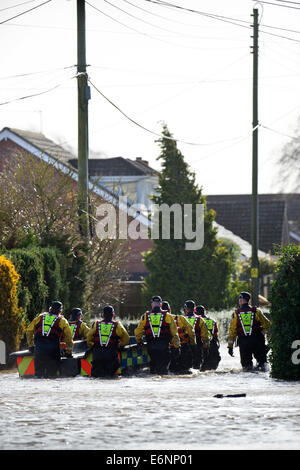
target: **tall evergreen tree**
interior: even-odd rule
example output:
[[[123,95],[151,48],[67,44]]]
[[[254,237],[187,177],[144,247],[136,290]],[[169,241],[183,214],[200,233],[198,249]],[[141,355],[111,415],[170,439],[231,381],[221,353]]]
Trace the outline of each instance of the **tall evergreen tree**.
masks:
[[[202,248],[198,250],[186,250],[186,242],[190,241],[185,238],[183,229],[181,239],[175,239],[174,234],[174,218],[171,218],[170,229],[170,239],[162,239],[162,220],[160,216],[159,238],[153,241],[154,249],[144,254],[144,262],[149,271],[149,276],[145,281],[143,296],[145,306],[149,306],[149,301],[152,295],[160,295],[163,299],[170,302],[172,310],[178,312],[182,309],[185,300],[190,299],[209,308],[221,309],[227,306],[231,277],[233,270],[233,264],[228,251],[217,238],[216,230],[212,225],[215,215],[214,210],[207,211],[205,198],[195,181],[195,175],[189,168],[165,124],[162,133],[163,137],[158,140],[161,148],[161,152],[158,159],[162,161],[162,169],[159,179],[159,184],[157,195],[153,197],[153,202],[159,206],[166,203],[169,207],[175,204],[180,204],[182,209],[182,223],[184,219],[184,204],[192,204],[193,212],[193,231],[196,226],[196,204],[204,204],[204,243]]]

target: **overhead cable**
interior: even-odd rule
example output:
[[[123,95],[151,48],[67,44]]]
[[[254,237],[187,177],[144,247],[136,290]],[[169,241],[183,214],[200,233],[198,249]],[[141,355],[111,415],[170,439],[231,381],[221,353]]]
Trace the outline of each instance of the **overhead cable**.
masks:
[[[202,49],[198,47],[190,45],[188,46],[181,44],[175,43],[152,35],[143,31],[141,31],[126,24],[122,22],[101,10],[87,1],[85,1],[86,4],[100,13],[114,21],[130,30],[131,30],[137,33],[150,38],[150,39],[162,42],[176,47],[181,47],[191,49],[198,49],[196,50]]]
[[[284,3],[297,4],[295,5],[300,5],[300,3],[298,2],[291,1],[287,0],[276,0]]]
[[[264,1],[265,0],[259,0],[259,3],[273,5],[279,7],[293,9],[299,10],[300,8],[289,5],[276,3]],[[258,1],[256,0],[251,0],[254,1]],[[300,7],[300,4],[299,5]]]
[[[16,8],[16,7],[24,5],[30,3],[36,2],[38,0],[27,0],[27,1],[17,4],[4,8],[0,9],[0,12],[3,11],[10,9]]]
[[[14,102],[26,99],[38,96],[48,93],[62,86],[65,81],[63,82],[58,84],[46,90],[36,93],[20,97],[16,98],[3,102],[0,103],[0,106],[12,103],[13,102]],[[76,74],[75,76],[71,77],[71,79],[74,78],[76,78]]]
[[[289,135],[276,130],[269,127],[261,124],[260,127],[261,127],[268,130],[280,135],[281,135],[293,140],[300,140],[300,136],[294,136],[294,137]]]
[[[53,0],[46,0],[46,1],[34,7],[16,15],[5,20],[0,22],[0,26],[2,24],[4,24],[11,20],[21,16],[34,10],[52,1]]]
[[[248,28],[247,26],[236,23],[236,21],[243,23],[247,23],[251,28],[252,24],[244,20],[218,15],[184,7],[160,0],[143,0],[145,1],[163,6],[173,7],[174,8],[197,14],[228,23],[246,28]],[[296,42],[300,42],[296,39],[261,30],[260,31],[261,33],[285,39]],[[282,28],[273,27],[268,25],[260,25],[269,28],[279,29],[286,30]],[[259,4],[260,3],[268,3],[260,0]],[[273,4],[279,6],[285,6],[283,5]],[[298,32],[300,31],[295,31],[289,30],[292,32]],[[258,1],[254,0],[252,1]]]
[[[172,19],[174,18],[169,18],[165,16],[163,16],[145,9],[132,3],[128,0],[121,0],[123,1],[142,11],[146,12],[146,13],[162,19],[166,21],[167,21],[179,24],[186,26],[196,26],[198,25],[189,24],[179,21]]]
[[[77,67],[74,65],[70,66],[69,66],[47,70],[32,72],[25,73],[2,77],[0,75],[0,80],[10,79],[14,78],[18,78],[35,75],[52,72],[70,69]]]
[[[97,92],[107,101],[115,108],[125,117],[134,124],[146,131],[161,138],[166,138],[166,139],[194,146],[207,146],[220,144],[225,142],[229,140],[236,140],[241,139],[241,136],[231,139],[208,143],[198,143],[186,141],[177,138],[169,137],[166,136],[155,132],[147,128],[136,121],[129,116],[123,111],[114,103],[106,96],[94,85],[90,79],[88,79],[88,81]],[[252,132],[258,127],[256,126],[257,127],[252,129]]]
[[[184,7],[170,3],[165,1],[155,0],[145,0],[145,1],[163,6],[167,6],[168,7],[186,11],[187,12],[192,13],[211,18],[228,23],[245,28],[250,28],[251,24],[251,22],[234,18],[228,17],[222,15],[218,15],[213,13],[209,13],[189,8]],[[248,24],[248,26],[242,24],[236,23],[236,21]]]

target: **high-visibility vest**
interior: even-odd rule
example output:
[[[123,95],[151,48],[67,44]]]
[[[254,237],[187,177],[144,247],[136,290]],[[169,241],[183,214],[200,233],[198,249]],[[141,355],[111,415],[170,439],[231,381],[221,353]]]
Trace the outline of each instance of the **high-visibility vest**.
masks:
[[[112,346],[117,347],[119,338],[116,333],[116,329],[118,324],[118,322],[114,321],[107,322],[103,320],[101,321],[97,321],[96,331],[94,339],[95,340],[95,344],[99,344],[101,346],[105,347]]]
[[[214,333],[215,325],[215,321],[209,318],[202,317],[202,319],[204,322],[206,326],[209,333],[209,337],[212,338]]]
[[[60,327],[59,326],[59,322],[62,317],[61,316],[53,315],[46,313],[45,313],[40,316],[40,320],[37,326],[35,333],[38,336],[47,337],[51,337],[60,338],[62,331]]]
[[[259,332],[262,329],[260,324],[255,318],[256,307],[249,307],[249,309],[248,310],[236,309],[237,321],[237,332],[238,336],[250,336],[255,333]]]
[[[146,312],[145,316],[146,316],[145,332],[146,340],[161,339],[170,339],[171,336],[170,331],[170,325],[166,323],[165,319],[167,311],[162,311],[157,313],[151,312]]]
[[[192,316],[184,315],[185,317],[189,322],[192,326],[193,327],[195,328],[195,325],[198,318],[199,317],[194,315]]]
[[[80,321],[73,321],[75,322],[70,321],[69,324],[71,331],[72,335],[72,339],[75,340],[78,338],[79,334],[79,332],[80,326],[82,322]]]

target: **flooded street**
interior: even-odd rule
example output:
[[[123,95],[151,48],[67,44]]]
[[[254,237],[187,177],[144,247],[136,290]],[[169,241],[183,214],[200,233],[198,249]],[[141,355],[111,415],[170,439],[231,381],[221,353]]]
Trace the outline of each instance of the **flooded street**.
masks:
[[[268,372],[251,373],[241,372],[237,348],[233,358],[228,355],[225,342],[221,346],[222,359],[217,372],[195,372],[190,376],[150,376],[145,373],[134,377],[124,377],[108,380],[82,377],[58,379],[20,379],[17,373],[0,373],[0,450],[96,449],[105,450],[156,449],[177,450],[210,449],[300,449],[300,383],[271,379]],[[246,393],[246,397],[236,398],[214,398],[216,394],[231,394]]]

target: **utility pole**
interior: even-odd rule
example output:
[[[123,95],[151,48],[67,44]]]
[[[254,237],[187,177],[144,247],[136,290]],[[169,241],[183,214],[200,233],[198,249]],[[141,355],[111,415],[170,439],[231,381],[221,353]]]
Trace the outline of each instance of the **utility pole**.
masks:
[[[251,219],[252,244],[251,280],[252,286],[252,305],[258,305],[259,283],[259,272],[258,249],[259,219],[258,188],[258,9],[253,9],[253,16],[254,18],[253,27],[253,102],[252,143],[252,221]]]
[[[88,101],[90,97],[90,89],[88,85],[88,79],[86,71],[86,49],[85,26],[85,0],[77,0],[77,72],[78,94],[78,201],[79,223],[79,229],[83,237],[89,238],[89,218],[88,214],[89,210],[88,197],[88,158],[89,154],[88,137]]]

